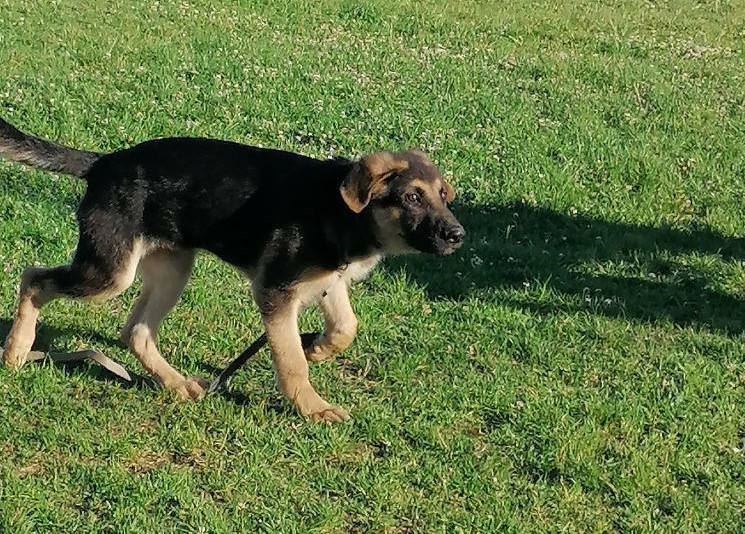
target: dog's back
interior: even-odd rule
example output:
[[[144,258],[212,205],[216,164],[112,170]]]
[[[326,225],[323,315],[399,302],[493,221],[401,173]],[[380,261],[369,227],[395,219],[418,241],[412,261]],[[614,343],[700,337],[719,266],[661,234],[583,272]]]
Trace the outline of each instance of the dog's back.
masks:
[[[108,217],[126,220],[136,234],[176,246],[207,249],[233,263],[239,260],[245,266],[249,256],[256,256],[273,230],[297,223],[310,224],[315,216],[334,209],[343,215],[342,201],[336,192],[350,162],[323,161],[284,151],[259,148],[226,141],[196,138],[165,138],[146,142],[102,157],[95,162],[84,176],[88,183],[88,189],[79,209],[79,218],[93,220]]]

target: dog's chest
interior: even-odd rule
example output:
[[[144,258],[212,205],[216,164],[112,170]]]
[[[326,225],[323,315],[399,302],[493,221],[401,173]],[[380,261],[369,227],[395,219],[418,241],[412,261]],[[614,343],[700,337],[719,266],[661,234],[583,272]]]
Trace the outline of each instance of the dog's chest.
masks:
[[[380,261],[382,257],[379,254],[363,259],[351,262],[335,271],[329,272],[321,277],[315,278],[311,281],[307,281],[296,286],[296,294],[299,300],[306,306],[317,301],[325,296],[330,288],[338,284],[343,284],[348,286],[354,282],[364,279],[370,272]]]
[[[341,269],[336,272],[341,280],[348,285],[354,282],[364,279],[377,265],[381,261],[381,256],[376,254],[367,258],[349,263],[346,267]]]
[[[351,262],[330,273],[323,279],[319,285],[323,289],[318,296],[325,296],[326,291],[332,286],[341,283],[348,286],[355,282],[362,280],[370,273],[381,260],[381,255],[375,255],[364,259]]]

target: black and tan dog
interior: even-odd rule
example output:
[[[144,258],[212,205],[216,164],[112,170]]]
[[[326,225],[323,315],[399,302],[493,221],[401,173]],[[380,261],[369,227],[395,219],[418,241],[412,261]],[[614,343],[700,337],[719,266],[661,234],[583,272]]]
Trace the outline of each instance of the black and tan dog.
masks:
[[[176,303],[190,276],[196,250],[208,250],[246,274],[264,321],[279,387],[302,415],[318,420],[337,421],[348,419],[348,413],[320,398],[309,381],[307,360],[321,361],[350,345],[358,324],[349,302],[347,286],[370,271],[384,255],[419,251],[444,255],[456,250],[466,234],[447,206],[455,194],[425,153],[417,151],[375,153],[358,160],[318,160],[292,153],[258,148],[225,141],[191,138],[171,138],[154,140],[105,155],[61,146],[26,134],[0,119],[0,156],[46,170],[76,176],[87,181],[87,190],[77,211],[79,242],[71,264],[52,268],[28,268],[22,275],[19,305],[4,351],[5,364],[15,369],[23,365],[32,346],[40,307],[58,297],[99,300],[114,297],[128,288],[139,271],[143,281],[142,291],[120,336],[143,365],[164,386],[187,398],[200,398],[207,383],[198,377],[185,378],[162,358],[155,341],[160,323]],[[325,332],[304,351],[296,322],[300,311],[313,302],[319,302],[325,319]]]

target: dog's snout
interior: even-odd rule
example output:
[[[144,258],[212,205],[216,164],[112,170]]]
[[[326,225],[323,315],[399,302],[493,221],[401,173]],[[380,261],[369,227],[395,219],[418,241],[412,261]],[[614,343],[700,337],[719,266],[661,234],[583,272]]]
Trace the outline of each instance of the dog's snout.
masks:
[[[445,228],[442,234],[442,238],[447,242],[451,244],[459,244],[464,240],[466,233],[463,227],[459,225],[454,226],[450,226]]]

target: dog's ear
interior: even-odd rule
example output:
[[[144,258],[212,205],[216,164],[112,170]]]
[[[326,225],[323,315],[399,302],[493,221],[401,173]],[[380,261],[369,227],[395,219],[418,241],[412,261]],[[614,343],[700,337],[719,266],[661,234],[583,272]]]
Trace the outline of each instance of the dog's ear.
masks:
[[[340,186],[340,192],[343,199],[349,208],[356,213],[360,213],[365,208],[372,198],[385,190],[387,179],[407,169],[410,165],[407,161],[390,152],[379,152],[367,156],[356,162],[352,169]]]
[[[428,166],[432,166],[434,165],[432,161],[427,153],[420,149],[412,149],[407,152],[411,155],[419,159],[423,163]]]
[[[449,203],[453,201],[456,195],[454,188],[445,180],[443,179],[442,181],[443,187],[445,191],[445,200]]]

